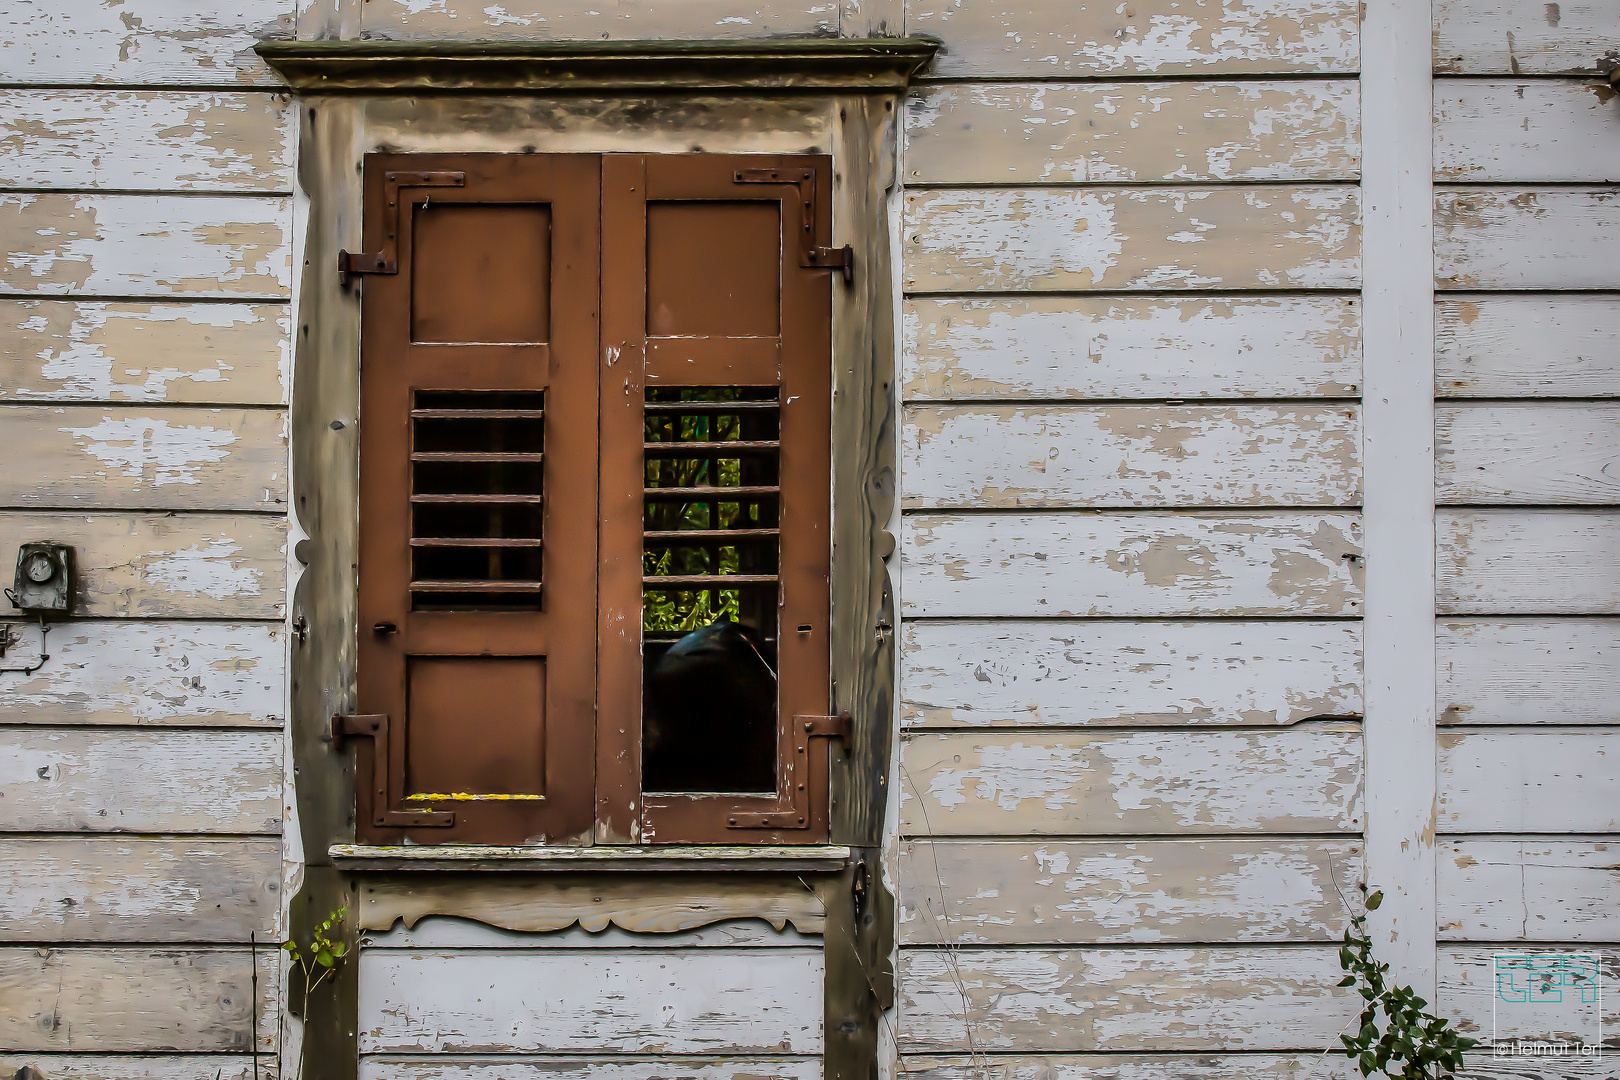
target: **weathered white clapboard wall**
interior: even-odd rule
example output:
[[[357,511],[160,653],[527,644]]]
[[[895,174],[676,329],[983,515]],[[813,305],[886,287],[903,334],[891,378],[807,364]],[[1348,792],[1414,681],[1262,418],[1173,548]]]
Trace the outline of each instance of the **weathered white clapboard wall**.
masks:
[[[942,1077],[1141,1078],[1303,1075],[1352,1013],[1332,950],[1363,875],[1361,559],[1360,116],[1356,7],[1349,3],[966,4],[908,0],[906,28],[944,40],[934,74],[909,95],[903,155],[901,524],[900,999],[896,1028],[903,1070]]]
[[[1620,276],[1602,251],[1616,206],[1611,181],[1620,180],[1620,104],[1602,76],[1615,65],[1620,6],[1610,2],[1534,6],[1487,0],[1440,0],[1435,6],[1436,353],[1437,653],[1439,678],[1438,919],[1441,1006],[1469,1028],[1491,1036],[1491,954],[1520,943],[1608,948],[1620,939],[1615,836],[1620,830],[1620,712],[1614,692],[1620,654],[1620,355]],[[1552,1014],[1515,1013],[1501,1005],[1502,1034],[1541,1039],[1568,1035]],[[1539,1072],[1520,1061],[1526,1075],[1585,1075],[1543,1062]]]
[[[281,962],[261,943],[256,997],[249,939],[277,941],[284,902],[282,733],[286,700],[287,428],[291,335],[293,104],[250,48],[261,37],[291,34],[293,3],[271,0],[215,6],[150,1],[112,7],[82,0],[18,0],[0,15],[0,346],[0,566],[8,576],[19,543],[51,539],[74,545],[79,582],[72,619],[52,626],[38,672],[0,675],[0,1075],[31,1063],[53,1080],[240,1080],[275,1073]],[[23,641],[0,664],[22,667],[39,659],[38,629],[17,623]]]

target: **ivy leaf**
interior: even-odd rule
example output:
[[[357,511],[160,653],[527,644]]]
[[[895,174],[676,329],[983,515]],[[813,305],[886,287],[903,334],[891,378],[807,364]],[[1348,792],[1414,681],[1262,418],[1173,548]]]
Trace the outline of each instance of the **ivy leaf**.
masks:
[[[1376,911],[1380,907],[1383,900],[1383,893],[1380,891],[1374,891],[1367,898],[1365,905],[1366,911]]]

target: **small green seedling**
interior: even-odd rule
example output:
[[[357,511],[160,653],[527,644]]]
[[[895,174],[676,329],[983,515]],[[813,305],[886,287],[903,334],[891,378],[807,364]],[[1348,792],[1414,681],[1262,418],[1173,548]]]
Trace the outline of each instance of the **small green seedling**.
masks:
[[[336,971],[348,949],[347,942],[332,939],[333,929],[341,927],[348,910],[344,907],[331,912],[325,920],[314,929],[308,951],[301,950],[295,941],[291,940],[282,943],[281,948],[291,956],[295,970],[302,976],[304,1006],[302,1019],[307,1024],[315,990]],[[300,1039],[297,1065],[293,1080],[301,1080],[304,1050],[307,1039]]]
[[[1454,1080],[1454,1073],[1462,1067],[1463,1055],[1478,1042],[1448,1027],[1450,1022],[1423,1011],[1427,1003],[1409,987],[1389,988],[1384,979],[1390,965],[1373,959],[1371,941],[1366,932],[1366,914],[1354,915],[1339,952],[1340,967],[1349,973],[1338,985],[1344,987],[1357,986],[1364,1003],[1356,1036],[1341,1035],[1345,1056],[1357,1062],[1363,1077],[1379,1072],[1393,1080]],[[1384,895],[1376,890],[1366,899],[1366,911],[1376,911]],[[1384,1030],[1380,1033],[1377,1019],[1380,1008],[1385,1014]]]

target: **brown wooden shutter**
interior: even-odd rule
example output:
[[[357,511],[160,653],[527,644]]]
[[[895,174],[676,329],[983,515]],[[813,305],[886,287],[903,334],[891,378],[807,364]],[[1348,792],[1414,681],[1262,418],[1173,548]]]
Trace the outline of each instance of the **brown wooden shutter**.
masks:
[[[599,835],[658,843],[812,843],[827,838],[828,756],[824,716],[828,710],[828,566],[830,543],[830,274],[824,267],[830,235],[831,160],[820,156],[608,155],[603,164],[603,372],[601,455],[601,733],[598,746]],[[704,764],[670,754],[660,770],[643,750],[646,725],[668,726],[671,696],[661,659],[694,638],[674,639],[723,609],[739,615],[748,632],[716,630],[758,670],[774,670],[776,695],[763,782],[748,778],[738,791],[685,790],[721,780],[683,781],[682,768],[705,773]],[[708,717],[714,753],[736,756],[740,742],[753,738],[725,714],[737,696],[716,681]],[[686,617],[681,631],[645,629],[644,599],[654,619]],[[735,776],[757,777],[753,763],[734,763]]]
[[[600,159],[591,155],[370,155],[365,158],[365,253],[356,263],[385,271],[363,277],[360,440],[359,713],[346,727],[363,739],[357,763],[357,833],[363,842],[471,843],[578,842],[590,836],[595,715],[597,325]]]

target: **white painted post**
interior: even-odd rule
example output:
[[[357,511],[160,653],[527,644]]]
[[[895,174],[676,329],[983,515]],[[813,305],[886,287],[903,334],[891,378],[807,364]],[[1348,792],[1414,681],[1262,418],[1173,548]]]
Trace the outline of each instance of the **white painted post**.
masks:
[[[1364,642],[1367,774],[1367,871],[1369,883],[1386,894],[1382,908],[1369,919],[1375,955],[1391,964],[1393,977],[1434,1001],[1436,959],[1435,798],[1436,791],[1434,595],[1433,420],[1432,89],[1430,5],[1416,0],[1366,0],[1361,37],[1364,350],[1365,572]]]

